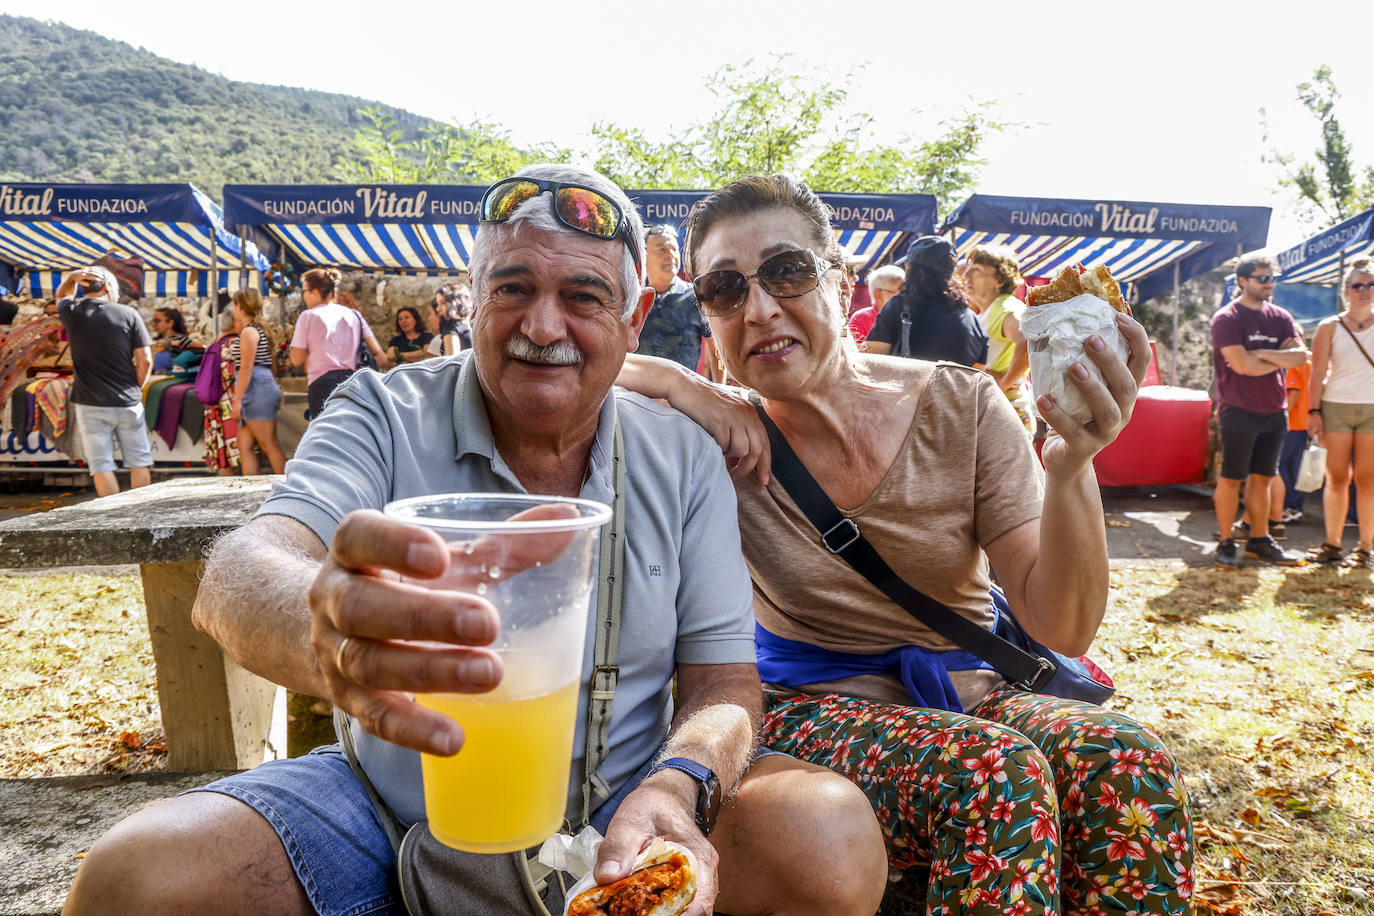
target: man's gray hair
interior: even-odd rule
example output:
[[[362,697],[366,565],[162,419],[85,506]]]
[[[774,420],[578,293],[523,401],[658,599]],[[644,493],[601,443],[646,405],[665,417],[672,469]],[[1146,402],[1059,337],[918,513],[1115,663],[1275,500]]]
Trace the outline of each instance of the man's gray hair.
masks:
[[[592,170],[568,164],[542,163],[525,167],[513,176],[574,184],[595,190],[619,205],[627,224],[615,240],[623,249],[621,284],[622,305],[621,320],[625,321],[633,314],[641,289],[644,226],[637,210],[622,190],[607,178]],[[510,240],[523,224],[550,232],[582,234],[560,222],[554,211],[551,195],[542,194],[519,205],[509,220],[499,223],[481,223],[476,233],[468,264],[470,280],[480,307],[487,294],[486,268],[495,247]],[[640,251],[641,264],[637,266],[626,238]]]
[[[905,271],[900,267],[890,264],[876,269],[868,274],[867,283],[870,289],[888,289],[899,290],[905,280]]]

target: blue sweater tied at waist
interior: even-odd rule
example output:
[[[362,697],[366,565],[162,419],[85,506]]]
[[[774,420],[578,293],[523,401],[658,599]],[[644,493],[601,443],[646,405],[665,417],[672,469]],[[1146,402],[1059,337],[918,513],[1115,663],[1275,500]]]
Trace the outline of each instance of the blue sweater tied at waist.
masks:
[[[894,676],[904,685],[912,706],[962,712],[962,704],[949,676],[950,671],[985,669],[991,670],[991,666],[965,650],[937,651],[914,645],[898,647],[882,654],[870,655],[830,651],[804,642],[791,640],[775,635],[756,622],[756,645],[758,670],[762,681],[788,687],[838,680],[863,674],[886,674]]]

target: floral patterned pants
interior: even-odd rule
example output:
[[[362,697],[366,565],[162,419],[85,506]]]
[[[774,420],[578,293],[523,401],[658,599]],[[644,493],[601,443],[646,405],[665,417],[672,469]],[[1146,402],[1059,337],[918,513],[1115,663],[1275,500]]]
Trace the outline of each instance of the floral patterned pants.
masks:
[[[1085,703],[1005,688],[993,692],[971,715],[876,703],[836,694],[792,696],[765,691],[764,744],[844,774],[868,795],[883,829],[892,868],[928,865],[927,913],[1068,914],[1189,914],[1193,887],[1193,838],[1184,785],[1170,754],[1148,729],[1128,717]]]

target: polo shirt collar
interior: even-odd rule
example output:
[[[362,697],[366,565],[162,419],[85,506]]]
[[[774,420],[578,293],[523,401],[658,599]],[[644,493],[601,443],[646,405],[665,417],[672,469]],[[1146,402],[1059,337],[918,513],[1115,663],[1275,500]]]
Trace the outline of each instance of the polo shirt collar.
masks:
[[[496,448],[474,359],[468,350],[468,355],[459,357],[462,361],[457,380],[453,411],[453,425],[455,440],[455,460],[459,461],[468,455],[478,456],[488,461],[494,473],[523,491],[523,487]],[[612,496],[611,452],[616,416],[615,396],[609,392],[600,408],[597,430],[590,454],[591,473],[581,495],[596,499],[606,499]]]

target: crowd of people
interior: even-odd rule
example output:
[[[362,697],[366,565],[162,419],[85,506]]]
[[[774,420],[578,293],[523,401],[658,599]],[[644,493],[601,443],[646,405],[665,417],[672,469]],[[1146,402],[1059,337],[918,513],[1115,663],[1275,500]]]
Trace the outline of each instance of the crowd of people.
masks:
[[[99,496],[118,491],[116,446],[134,487],[146,484],[152,463],[151,439],[139,430],[150,383],[172,378],[195,385],[195,394],[204,410],[200,441],[206,466],[222,475],[284,472],[287,457],[278,432],[278,416],[285,399],[279,379],[286,363],[296,367],[308,380],[306,420],[319,415],[333,390],[360,368],[386,371],[395,366],[459,353],[471,347],[472,294],[466,283],[448,282],[436,291],[423,319],[418,308],[404,305],[395,315],[395,334],[384,349],[350,293],[340,287],[341,273],[332,267],[306,270],[301,278],[304,309],[279,348],[273,322],[264,319],[264,299],[256,289],[220,290],[213,331],[202,339],[191,332],[186,314],[169,304],[155,308],[145,326],[137,309],[122,303],[117,280],[103,268],[94,266],[71,272],[43,313],[52,320],[31,334],[13,335],[16,358],[6,360],[6,373],[21,372],[36,359],[55,358],[48,371],[70,373],[77,382],[69,403],[74,428],[92,431],[81,438],[78,455],[87,461]],[[17,318],[19,308],[5,300],[0,323],[7,329]],[[0,333],[0,344],[12,336]]]
[[[1235,270],[1238,296],[1211,317],[1222,463],[1213,498],[1218,524],[1216,566],[1235,569],[1247,559],[1287,566],[1311,562],[1369,568],[1374,537],[1374,336],[1374,261],[1359,259],[1346,266],[1339,288],[1340,311],[1317,325],[1309,352],[1302,330],[1290,313],[1270,300],[1281,275],[1278,261],[1265,255],[1240,258]],[[1297,471],[1308,442],[1319,442],[1326,452],[1322,503],[1325,540],[1305,556],[1279,545],[1288,523],[1302,520],[1302,495],[1297,489]],[[1358,527],[1354,548],[1346,554],[1341,538],[1348,518]],[[1235,540],[1236,520],[1243,497],[1245,511],[1240,526],[1246,536],[1243,547]]]
[[[498,626],[482,593],[415,588],[449,569],[443,542],[377,511],[394,499],[459,490],[544,493],[626,503],[627,561],[616,584],[635,613],[614,624],[622,653],[605,748],[574,748],[567,821],[603,832],[594,878],[612,883],[654,835],[681,842],[702,864],[693,916],[719,912],[873,913],[892,874],[919,869],[929,912],[1188,914],[1195,885],[1193,828],[1182,773],[1147,725],[1099,704],[1009,674],[974,646],[1028,635],[1044,657],[1081,668],[1107,609],[1108,567],[1102,504],[1091,461],[1128,423],[1151,354],[1144,328],[1125,314],[1115,318],[1126,359],[1093,334],[1065,376],[1092,411],[1087,423],[1030,387],[1019,264],[1010,248],[987,245],[960,254],[946,238],[923,236],[865,279],[872,307],[854,310],[857,278],[818,195],[787,175],[741,178],[693,206],[681,241],[674,226],[644,227],[623,190],[586,168],[545,164],[490,186],[483,198],[467,283],[441,286],[427,313],[405,306],[383,349],[330,267],[308,270],[288,355],[307,375],[311,422],[288,469],[277,436],[276,345],[255,290],[239,290],[213,344],[214,467],[259,473],[258,449],[282,480],[250,524],[218,541],[209,557],[194,619],[244,668],[299,692],[331,699],[339,711],[341,744],[260,766],[132,815],[99,841],[83,862],[67,904],[69,913],[170,908],[373,913],[399,906],[397,833],[424,828],[417,753],[461,754],[462,726],[415,703],[414,693],[489,691],[501,678],[500,659],[485,648]],[[1294,319],[1271,301],[1278,264],[1256,256],[1237,264],[1238,297],[1212,317],[1222,451],[1216,564],[1302,562],[1273,536],[1300,511],[1282,482],[1310,437],[1326,445],[1325,542],[1309,559],[1369,566],[1374,503],[1374,262],[1354,262],[1342,277],[1342,312],[1318,326],[1310,354]],[[136,392],[156,359],[197,349],[174,311],[154,318],[155,341],[97,268],[75,273],[58,293],[83,387],[75,398],[99,489],[113,481],[112,441],[146,483]],[[450,875],[443,894],[490,892],[490,858],[446,851],[417,881]],[[608,699],[599,666],[587,665],[581,684],[578,733],[590,737],[592,698]],[[1352,482],[1361,526],[1348,555],[1340,542]],[[556,908],[562,888],[550,880],[528,891]],[[1243,493],[1248,534],[1242,548],[1232,536]],[[119,345],[91,350],[94,333]]]

